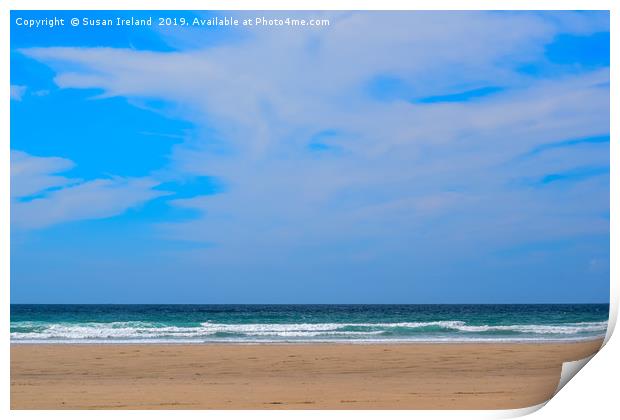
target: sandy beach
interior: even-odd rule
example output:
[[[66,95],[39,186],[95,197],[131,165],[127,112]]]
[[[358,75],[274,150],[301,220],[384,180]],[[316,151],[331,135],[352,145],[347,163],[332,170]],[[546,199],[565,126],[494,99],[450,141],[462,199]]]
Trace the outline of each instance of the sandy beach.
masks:
[[[64,345],[11,345],[11,409],[500,409],[519,408],[538,404],[550,398],[557,386],[563,362],[581,359],[597,351],[601,345],[601,340],[577,343],[445,344],[390,344],[386,345],[340,344],[278,345]]]

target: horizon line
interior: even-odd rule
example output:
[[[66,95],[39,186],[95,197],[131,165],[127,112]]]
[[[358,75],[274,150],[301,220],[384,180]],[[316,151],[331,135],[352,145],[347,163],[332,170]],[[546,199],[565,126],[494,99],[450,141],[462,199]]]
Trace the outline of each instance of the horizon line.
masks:
[[[296,305],[300,306],[304,305],[308,306],[313,305],[315,306],[320,305],[407,305],[597,305],[610,304],[609,300],[608,302],[529,302],[477,303],[112,303],[108,302],[102,303],[58,303],[32,302],[28,303],[20,302],[14,303],[10,301],[10,305],[223,305],[253,305],[257,306],[262,305],[269,305],[273,306],[280,305]]]

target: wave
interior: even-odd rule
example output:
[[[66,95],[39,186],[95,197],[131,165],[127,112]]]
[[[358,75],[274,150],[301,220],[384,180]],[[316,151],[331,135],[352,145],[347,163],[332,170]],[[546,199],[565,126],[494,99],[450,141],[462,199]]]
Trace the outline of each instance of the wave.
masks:
[[[457,327],[460,331],[469,332],[503,331],[512,331],[524,333],[545,334],[576,334],[590,332],[605,332],[607,327],[607,322],[585,322],[583,323],[577,323],[558,325],[509,325],[505,326],[501,325],[495,326],[484,325],[478,326],[472,326],[464,325]]]
[[[146,342],[150,340],[179,342],[184,341],[284,341],[288,340],[327,341],[341,340],[360,341],[368,340],[399,341],[441,341],[477,339],[481,341],[489,340],[504,341],[512,336],[518,339],[543,339],[580,338],[605,335],[607,322],[588,322],[559,324],[471,325],[459,320],[448,320],[444,321],[380,323],[263,323],[239,324],[206,322],[191,326],[177,326],[158,323],[137,321],[98,323],[60,323],[54,324],[39,322],[11,322],[11,341],[16,342],[54,341],[61,342],[108,342],[135,341]]]

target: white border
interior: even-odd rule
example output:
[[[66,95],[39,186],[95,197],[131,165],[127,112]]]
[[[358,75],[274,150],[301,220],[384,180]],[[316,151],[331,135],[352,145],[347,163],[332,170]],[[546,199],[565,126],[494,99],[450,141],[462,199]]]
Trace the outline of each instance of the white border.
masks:
[[[10,341],[9,337],[10,277],[10,216],[9,195],[10,81],[9,67],[10,41],[10,10],[190,10],[448,10],[611,10],[611,68],[617,68],[618,46],[619,2],[611,0],[385,0],[378,1],[362,0],[290,0],[284,3],[273,0],[217,0],[211,1],[187,0],[137,0],[133,1],[111,0],[53,0],[0,0],[0,51],[3,58],[0,75],[4,83],[4,96],[0,103],[0,142],[2,149],[0,157],[0,278],[2,282],[0,296],[2,310],[0,314],[0,336],[4,378],[0,385],[0,415],[9,412],[10,381],[9,376]],[[534,418],[582,418],[590,413],[598,413],[599,418],[609,418],[610,413],[617,412],[616,396],[614,391],[620,364],[617,356],[620,348],[617,339],[608,342],[617,320],[618,306],[618,267],[614,259],[610,257],[610,320],[605,347],[590,365],[595,365],[581,373],[579,381],[572,381],[549,403],[549,407],[535,413]],[[209,411],[207,415],[223,419],[251,416],[258,419],[283,417],[300,419],[313,418],[318,414],[331,418],[350,418],[361,419],[374,417],[405,418],[508,418],[527,414],[537,410],[543,405],[519,410],[470,411],[322,411],[318,413],[313,411]],[[610,255],[618,255],[618,226],[616,219],[620,194],[617,167],[610,165],[610,226],[611,232]],[[13,411],[9,416],[17,418],[33,418],[43,415],[50,418],[107,418],[111,413],[102,411],[84,413],[80,411]],[[620,119],[615,91],[616,84],[611,76],[611,127],[610,162],[618,162],[617,123]],[[169,416],[198,418],[205,415],[205,411],[179,411],[148,411],[148,418],[161,418]],[[147,416],[143,411],[119,411],[114,416],[128,418]]]

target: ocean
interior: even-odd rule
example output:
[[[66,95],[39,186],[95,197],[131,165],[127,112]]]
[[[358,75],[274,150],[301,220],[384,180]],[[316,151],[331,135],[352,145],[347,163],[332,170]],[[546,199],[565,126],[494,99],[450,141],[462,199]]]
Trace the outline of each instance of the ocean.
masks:
[[[379,343],[384,342],[475,342],[572,341],[603,337],[606,333],[609,304],[462,305],[183,305],[97,305],[67,305],[11,304],[10,334],[12,343],[218,343],[339,342]]]

